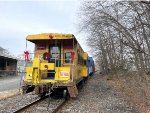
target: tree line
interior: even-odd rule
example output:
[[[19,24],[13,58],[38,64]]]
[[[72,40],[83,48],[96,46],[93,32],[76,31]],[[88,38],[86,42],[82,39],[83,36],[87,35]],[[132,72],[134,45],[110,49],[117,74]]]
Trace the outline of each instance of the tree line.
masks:
[[[81,8],[80,18],[80,22],[81,30],[87,32],[88,38],[86,39],[87,43],[87,44],[91,49],[91,51],[94,51],[93,54],[96,59],[97,63],[100,67],[101,71],[108,73],[109,72],[116,73],[123,70],[128,71],[137,71],[139,75],[148,74],[150,74],[150,19],[150,2],[148,1],[88,1],[84,2]]]

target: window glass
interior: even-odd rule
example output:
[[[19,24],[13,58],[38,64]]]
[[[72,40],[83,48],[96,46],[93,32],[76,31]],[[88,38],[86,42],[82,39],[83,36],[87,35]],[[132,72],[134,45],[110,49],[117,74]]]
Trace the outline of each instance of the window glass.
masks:
[[[84,62],[82,57],[78,54],[78,64],[84,65],[83,64]]]
[[[51,58],[55,58],[53,59],[58,58],[59,58],[60,52],[59,47],[51,47],[51,52],[50,50],[51,54]]]
[[[51,50],[52,48],[51,53],[59,53],[60,51],[59,52],[59,47],[52,47]]]
[[[87,62],[88,61],[84,60],[84,65],[87,66]]]
[[[72,60],[71,62],[72,58],[71,52],[67,52],[66,54],[65,52],[65,63],[72,63]]]

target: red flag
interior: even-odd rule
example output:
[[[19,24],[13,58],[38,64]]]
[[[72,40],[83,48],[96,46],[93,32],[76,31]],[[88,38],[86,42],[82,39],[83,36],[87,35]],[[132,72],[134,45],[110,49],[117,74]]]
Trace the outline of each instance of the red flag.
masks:
[[[74,61],[75,53],[73,52],[71,53],[72,57],[72,61]]]
[[[49,60],[50,59],[50,55],[47,51],[46,53],[46,60]]]
[[[28,51],[24,51],[25,57],[25,61],[28,61],[29,59],[29,52]]]

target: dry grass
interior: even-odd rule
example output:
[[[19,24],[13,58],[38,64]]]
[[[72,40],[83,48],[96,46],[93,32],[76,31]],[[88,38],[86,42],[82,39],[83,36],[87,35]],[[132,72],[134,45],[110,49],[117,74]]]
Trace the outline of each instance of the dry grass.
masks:
[[[131,105],[136,107],[141,113],[150,113],[150,76],[145,75],[141,76],[136,75],[138,74],[129,73],[125,75],[116,75],[112,77],[113,76],[109,77],[108,75],[108,79],[111,84],[112,85],[113,85],[115,89],[119,90],[127,99]]]
[[[15,89],[13,90],[9,90],[0,92],[0,100],[6,99],[17,95],[20,94],[19,89]]]

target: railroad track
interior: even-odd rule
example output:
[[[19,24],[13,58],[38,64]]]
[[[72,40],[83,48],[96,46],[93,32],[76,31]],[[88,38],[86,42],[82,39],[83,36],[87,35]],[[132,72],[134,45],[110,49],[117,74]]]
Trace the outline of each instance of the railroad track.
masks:
[[[43,98],[40,99],[35,101],[23,107],[18,110],[17,110],[12,113],[18,113],[22,112],[31,106],[43,100]]]
[[[63,106],[69,101],[69,97],[68,97],[66,98],[65,98],[63,102],[58,106],[56,107],[58,108],[54,109],[55,110],[51,113],[59,113]]]
[[[21,113],[25,111],[30,108],[30,107],[39,103],[43,101],[49,97],[45,97],[43,98],[42,98],[31,103],[13,112],[14,113]],[[68,96],[67,98],[66,98],[58,105],[57,105],[51,113],[59,113],[62,107],[68,102],[69,98]],[[50,102],[50,104],[51,104],[51,103]]]

